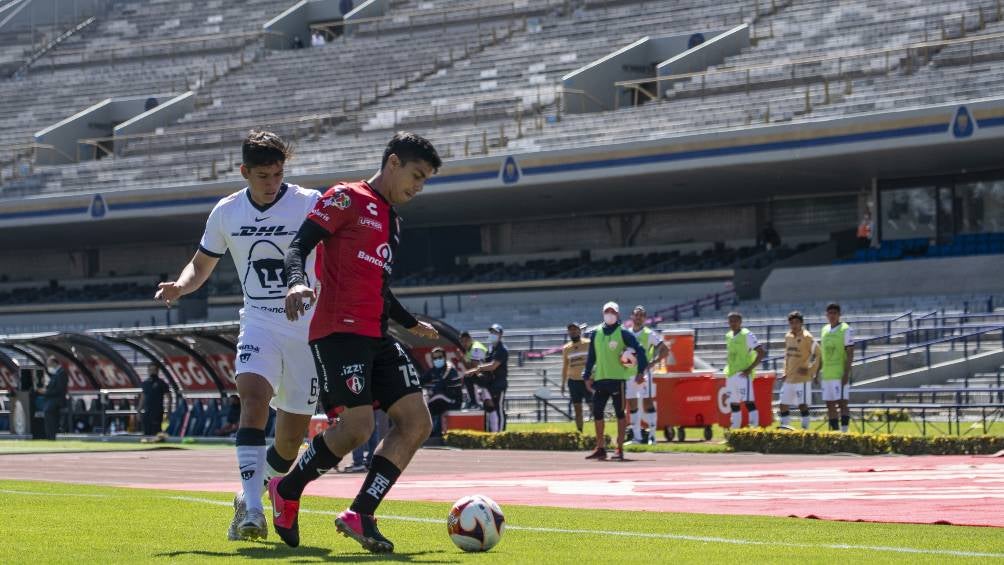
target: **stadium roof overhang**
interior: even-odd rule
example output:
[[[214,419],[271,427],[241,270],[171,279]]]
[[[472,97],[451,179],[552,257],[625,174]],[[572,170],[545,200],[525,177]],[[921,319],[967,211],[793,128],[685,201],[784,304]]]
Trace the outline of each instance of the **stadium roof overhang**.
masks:
[[[636,211],[660,207],[715,205],[838,192],[851,193],[870,187],[873,178],[936,175],[1000,167],[1000,145],[1004,132],[1004,97],[977,101],[838,118],[828,118],[703,133],[672,135],[657,140],[554,151],[518,153],[448,162],[441,174],[430,181],[421,197],[401,209],[409,227],[497,222],[523,218]],[[239,188],[234,182],[197,185],[168,190],[125,190],[0,202],[0,238],[21,246],[99,245],[125,241],[193,242],[201,233],[206,215],[218,197]],[[289,179],[302,185],[319,187],[365,176],[370,171],[346,171]],[[56,231],[45,226],[54,223],[69,224]]]

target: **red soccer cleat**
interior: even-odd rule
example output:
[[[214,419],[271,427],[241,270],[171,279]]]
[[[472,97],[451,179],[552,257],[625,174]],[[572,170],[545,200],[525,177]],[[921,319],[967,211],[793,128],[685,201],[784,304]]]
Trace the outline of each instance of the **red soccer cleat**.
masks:
[[[298,522],[299,500],[286,500],[278,494],[277,487],[283,477],[273,477],[268,484],[268,494],[273,510],[273,522],[275,530],[281,539],[290,547],[297,547],[300,541],[299,537]]]

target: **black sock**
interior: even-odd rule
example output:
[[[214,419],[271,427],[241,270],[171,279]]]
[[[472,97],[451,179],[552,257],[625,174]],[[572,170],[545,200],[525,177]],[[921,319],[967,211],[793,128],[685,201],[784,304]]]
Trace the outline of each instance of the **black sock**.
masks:
[[[830,418],[829,421],[829,429],[835,431],[839,430],[838,418]]]
[[[376,455],[372,459],[369,472],[359,492],[349,509],[360,514],[373,515],[381,502],[399,477],[402,471],[395,466],[391,461],[380,455]]]
[[[300,459],[298,463],[280,482],[277,487],[278,494],[284,499],[297,500],[301,497],[303,491],[308,483],[318,478],[332,468],[336,467],[341,458],[330,451],[324,442],[323,434],[317,434]]]
[[[269,447],[266,453],[266,462],[269,467],[280,475],[283,475],[287,473],[295,460],[290,459],[288,460],[283,458],[278,452],[273,445]],[[267,486],[267,478],[265,482]]]
[[[841,415],[840,418],[840,422],[841,426],[849,426],[850,419],[850,415]]]

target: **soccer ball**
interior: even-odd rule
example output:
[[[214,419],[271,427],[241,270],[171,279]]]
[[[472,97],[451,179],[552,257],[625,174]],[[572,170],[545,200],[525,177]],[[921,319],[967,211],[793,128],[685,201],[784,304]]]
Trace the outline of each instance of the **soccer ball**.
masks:
[[[621,364],[625,367],[637,367],[637,358],[635,352],[631,349],[626,349],[622,354],[620,358]]]
[[[488,551],[498,543],[504,531],[505,519],[499,505],[490,498],[482,495],[474,495],[460,498],[451,509],[447,520],[448,532],[454,544],[461,549],[468,552]]]

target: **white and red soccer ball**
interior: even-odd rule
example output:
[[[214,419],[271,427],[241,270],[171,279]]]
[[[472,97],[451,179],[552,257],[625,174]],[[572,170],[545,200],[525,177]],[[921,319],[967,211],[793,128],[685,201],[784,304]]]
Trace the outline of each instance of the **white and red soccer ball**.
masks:
[[[505,518],[498,504],[488,497],[481,495],[474,495],[461,498],[452,506],[447,520],[448,532],[453,543],[462,550],[469,552],[475,552],[488,551],[498,543],[504,531],[505,525]]]

